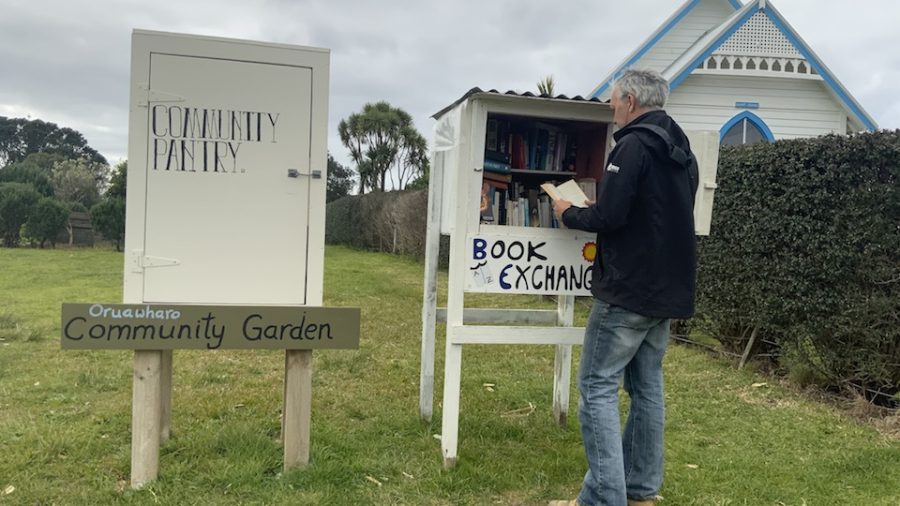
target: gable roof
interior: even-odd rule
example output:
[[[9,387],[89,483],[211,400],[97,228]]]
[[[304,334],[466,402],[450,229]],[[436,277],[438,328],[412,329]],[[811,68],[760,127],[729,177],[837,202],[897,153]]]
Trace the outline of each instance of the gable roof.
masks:
[[[623,60],[589,95],[600,98],[610,87],[615,79],[625,70],[632,67],[652,49],[667,35],[674,29],[700,4],[702,0],[688,0],[674,13],[636,49]],[[741,9],[742,5],[738,0],[719,0],[729,5],[735,11]]]
[[[877,125],[873,119],[852,96],[846,88],[835,76],[768,0],[756,0],[745,5],[721,25],[700,38],[691,48],[672,63],[662,74],[670,82],[670,90],[674,90],[705,60],[758,12],[763,12],[822,78],[826,86],[849,115],[870,131],[877,130]]]
[[[703,62],[756,14],[761,11],[789,41],[816,72],[820,75],[825,86],[847,113],[850,118],[867,130],[874,130],[878,128],[874,120],[852,96],[846,88],[835,76],[770,2],[766,0],[754,0],[745,5],[729,0],[730,4],[736,8],[735,12],[718,26],[710,30],[702,36],[688,49],[661,72],[670,84],[670,90],[674,90]],[[701,0],[692,0],[683,5],[666,23],[637,50],[630,56],[592,92],[591,96],[599,97],[608,90],[612,82],[623,71],[638,62],[667,32],[672,30]]]

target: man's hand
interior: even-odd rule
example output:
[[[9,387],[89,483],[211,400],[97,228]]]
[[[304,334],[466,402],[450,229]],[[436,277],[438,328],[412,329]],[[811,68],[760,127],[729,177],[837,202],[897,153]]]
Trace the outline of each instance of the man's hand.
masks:
[[[562,216],[565,211],[572,206],[572,202],[565,200],[554,200],[553,203],[554,213],[559,221],[562,222]]]

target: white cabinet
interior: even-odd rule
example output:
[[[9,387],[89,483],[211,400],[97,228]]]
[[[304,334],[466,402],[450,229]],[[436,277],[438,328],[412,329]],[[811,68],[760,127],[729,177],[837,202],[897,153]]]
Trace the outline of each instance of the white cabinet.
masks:
[[[601,182],[612,145],[612,108],[606,103],[578,99],[548,98],[474,90],[436,115],[432,172],[430,178],[423,310],[422,361],[420,388],[420,417],[430,420],[433,405],[435,321],[447,321],[441,442],[445,466],[454,466],[457,454],[462,344],[556,344],[552,411],[558,423],[565,425],[571,372],[571,347],[582,342],[584,329],[573,327],[574,295],[589,295],[593,259],[598,252],[594,234],[558,227],[548,215],[553,209],[538,188],[545,181],[561,182],[574,177],[588,188]],[[708,233],[718,151],[718,133],[687,132],[701,168],[695,211],[697,233]],[[467,292],[546,294],[559,296],[557,310],[485,309],[464,307]],[[437,292],[436,275],[440,233],[451,237],[447,310],[436,308]]]
[[[321,292],[326,173],[328,50],[154,32],[135,31],[133,45],[126,250],[131,265],[126,270],[126,302],[317,305]]]

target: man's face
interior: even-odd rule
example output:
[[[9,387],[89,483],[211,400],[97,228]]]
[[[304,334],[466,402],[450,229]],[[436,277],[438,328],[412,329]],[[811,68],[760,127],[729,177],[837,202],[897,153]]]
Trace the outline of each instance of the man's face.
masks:
[[[620,98],[619,88],[615,86],[612,91],[610,100],[610,104],[614,112],[613,120],[614,124],[617,128],[621,128],[628,124],[630,120],[630,113],[629,109],[630,105],[630,101],[633,101],[633,98],[629,97]]]

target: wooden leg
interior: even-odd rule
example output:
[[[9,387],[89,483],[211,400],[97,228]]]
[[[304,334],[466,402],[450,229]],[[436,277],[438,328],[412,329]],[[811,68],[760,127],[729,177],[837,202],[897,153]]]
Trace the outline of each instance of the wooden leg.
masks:
[[[161,412],[160,427],[160,443],[164,444],[169,440],[171,432],[172,394],[173,354],[173,350],[165,350],[161,352],[160,377],[160,408]]]
[[[137,489],[158,477],[160,436],[161,408],[160,372],[162,359],[162,351],[135,351],[133,365],[132,435],[131,468],[131,487]]]
[[[286,354],[285,371],[285,391],[282,423],[284,454],[284,471],[305,466],[309,463],[310,443],[312,367],[312,350],[287,350]]]
[[[556,348],[554,373],[553,396],[553,413],[555,421],[563,428],[567,427],[567,415],[569,403],[569,389],[571,373],[572,351],[572,345],[557,345]]]
[[[443,155],[440,155],[440,163],[433,163],[431,177],[429,183],[424,276],[422,320],[422,332],[420,378],[420,419],[427,422],[431,421],[433,413],[435,342],[436,310],[437,302],[437,278],[440,244],[440,232],[442,185]]]
[[[572,362],[572,345],[557,345],[556,349],[554,369],[553,402],[553,413],[555,421],[564,429],[567,425],[567,415],[569,404],[569,398]],[[575,300],[574,296],[568,296],[558,295],[557,322],[559,326],[570,327],[574,325],[574,306]]]
[[[457,458],[461,370],[462,345],[449,343],[450,336],[448,331],[448,343],[446,347],[445,370],[441,440],[444,468],[449,469],[455,467]]]

